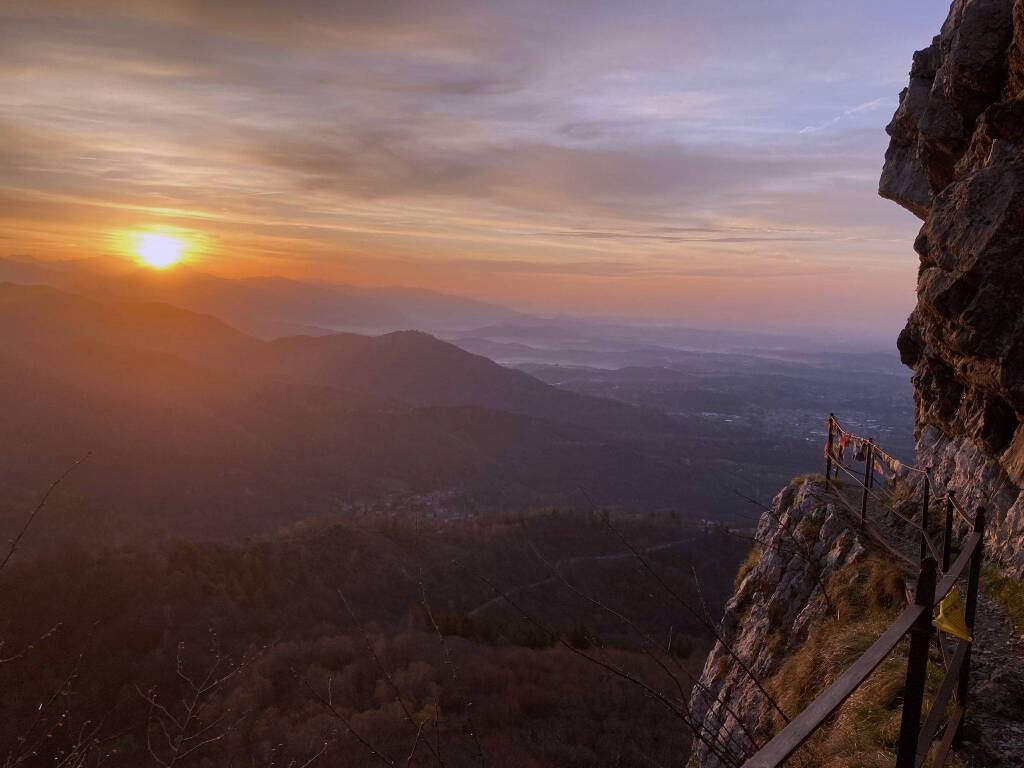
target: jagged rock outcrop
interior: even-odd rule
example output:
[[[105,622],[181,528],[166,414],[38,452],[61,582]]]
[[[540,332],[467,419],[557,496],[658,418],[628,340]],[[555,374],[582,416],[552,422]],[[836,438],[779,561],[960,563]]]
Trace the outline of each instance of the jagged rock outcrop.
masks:
[[[919,463],[933,468],[933,479],[962,493],[967,504],[984,504],[989,511],[989,551],[1015,571],[1024,571],[1024,238],[1024,0],[955,0],[941,31],[929,47],[914,54],[909,84],[900,97],[900,105],[887,129],[891,139],[879,185],[880,194],[899,203],[925,221],[913,247],[919,255],[918,302],[897,342],[904,362],[914,370]]]
[[[788,650],[803,644],[811,627],[829,610],[823,587],[838,570],[863,558],[867,550],[838,505],[825,501],[823,485],[813,482],[794,481],[775,498],[759,521],[756,537],[761,544],[760,555],[746,573],[742,573],[734,595],[727,604],[720,632],[735,654],[760,681],[768,681],[778,670]],[[691,715],[710,734],[722,735],[738,755],[753,752],[748,733],[762,740],[773,732],[771,704],[755,682],[734,659],[725,645],[717,643],[706,660],[700,683],[695,689],[691,701]],[[704,744],[696,741],[691,765],[712,768],[725,764]]]
[[[918,464],[930,467],[939,493],[950,488],[969,506],[984,505],[988,512],[987,553],[1024,576],[1024,0],[954,0],[942,29],[927,48],[914,53],[909,84],[887,129],[890,139],[878,191],[924,220],[914,246],[920,258],[916,306],[897,342],[902,359],[914,372]],[[870,557],[868,549],[840,510],[827,501],[820,484],[794,482],[777,496],[759,522],[757,537],[765,542],[760,557],[741,577],[723,618],[722,635],[742,664],[720,642],[712,649],[691,700],[691,714],[706,732],[732,744],[741,754],[749,745],[748,732],[760,740],[774,733],[778,722],[767,698],[743,667],[765,682],[784,674],[785,661],[806,644],[814,626],[826,620],[827,605],[822,587],[839,570]],[[691,767],[716,768],[724,764],[704,743],[696,742]],[[1005,647],[992,648],[991,680],[996,680],[1005,658]],[[982,741],[993,741],[981,716]],[[1006,731],[1000,720],[994,731]]]

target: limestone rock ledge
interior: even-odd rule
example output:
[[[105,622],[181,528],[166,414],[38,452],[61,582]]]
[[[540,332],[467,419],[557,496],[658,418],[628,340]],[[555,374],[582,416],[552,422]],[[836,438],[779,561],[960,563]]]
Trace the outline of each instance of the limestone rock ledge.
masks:
[[[982,504],[988,511],[990,531],[998,532],[986,537],[986,556],[1001,562],[1010,572],[1024,573],[1024,547],[1020,546],[1024,533],[1024,496],[997,461],[985,455],[969,437],[950,438],[933,426],[925,426],[920,432],[917,445],[919,455],[929,456],[933,470],[932,475],[940,484],[955,489],[967,510]]]
[[[759,521],[756,536],[761,543],[756,561],[740,576],[734,596],[728,602],[720,629],[723,639],[760,680],[767,681],[777,672],[789,650],[804,643],[811,628],[829,610],[821,588],[836,571],[865,557],[866,548],[849,525],[844,510],[826,500],[821,482],[795,480],[777,495]],[[690,704],[691,716],[710,734],[727,733],[741,752],[751,745],[733,715],[741,717],[746,730],[762,739],[773,732],[770,703],[721,643],[716,643],[706,661],[699,684],[694,690]],[[696,741],[690,766],[713,768],[723,765],[703,744]]]

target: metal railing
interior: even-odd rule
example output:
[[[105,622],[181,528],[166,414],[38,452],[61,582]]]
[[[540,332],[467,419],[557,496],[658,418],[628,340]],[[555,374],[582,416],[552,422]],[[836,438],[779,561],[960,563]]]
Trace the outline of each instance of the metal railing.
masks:
[[[930,480],[926,469],[907,467],[924,475],[921,522],[909,521],[921,531],[921,554],[914,601],[903,610],[879,638],[832,684],[766,744],[742,764],[744,768],[775,768],[784,764],[869,677],[907,635],[910,639],[895,768],[920,768],[932,752],[934,768],[942,768],[950,749],[962,740],[963,720],[967,705],[972,643],[961,638],[950,656],[940,634],[940,641],[946,672],[935,693],[922,726],[925,691],[935,609],[966,572],[968,581],[964,618],[969,633],[973,636],[984,547],[985,510],[979,506],[972,520],[950,490],[940,499],[932,499]],[[874,490],[874,457],[881,449],[869,438],[854,436],[866,450],[866,467],[863,479],[846,470],[863,489],[859,524],[866,529],[868,501]],[[945,518],[940,570],[937,552],[928,535],[929,509],[933,501],[945,501]],[[842,466],[835,451],[835,436],[844,432],[831,413],[825,453],[827,491],[832,487],[832,472]],[[953,520],[958,515],[973,528],[952,565]],[[942,735],[933,753],[933,745],[941,729]],[[951,700],[954,704],[952,711],[945,716]]]

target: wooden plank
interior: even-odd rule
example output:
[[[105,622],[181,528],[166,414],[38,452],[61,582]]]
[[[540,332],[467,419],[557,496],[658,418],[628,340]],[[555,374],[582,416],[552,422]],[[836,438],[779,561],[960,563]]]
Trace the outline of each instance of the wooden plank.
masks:
[[[965,522],[973,528],[975,524],[975,520],[966,512],[959,501],[954,498],[953,500],[954,506],[957,512]]]
[[[951,746],[955,735],[960,725],[964,712],[963,707],[957,706],[951,716],[947,725],[941,742],[936,752],[933,764],[933,768],[942,768]]]
[[[984,541],[986,513],[984,507],[980,506],[976,508],[974,533],[979,539],[973,555],[970,560],[966,603],[964,607],[965,612],[964,616],[966,625],[970,633],[974,636],[974,631],[978,594],[980,583],[980,571],[984,555]],[[968,645],[963,662],[958,685],[957,698],[958,704],[966,710],[968,704],[972,646]],[[958,748],[961,744],[963,739],[963,727],[961,723],[953,740],[953,746]]]
[[[922,612],[909,632],[910,641],[907,656],[906,680],[904,690],[899,738],[897,743],[896,768],[916,768],[916,758],[921,728],[921,721],[929,658],[930,639],[933,631],[932,616],[937,567],[936,559],[928,557],[924,560],[915,592],[915,605],[922,607]]]
[[[958,644],[952,662],[947,668],[947,672],[932,703],[928,718],[922,728],[917,748],[916,761],[917,768],[923,765],[934,738],[939,728],[941,719],[944,713],[960,674],[962,663],[969,645],[968,641],[961,639]]]
[[[743,764],[743,768],[776,768],[792,755],[820,726],[863,682],[887,657],[927,608],[919,605],[911,605],[906,608],[886,631],[849,668],[810,705],[806,708],[785,728]]]
[[[966,569],[974,552],[981,541],[981,535],[973,532],[967,539],[961,552],[948,573],[944,575],[936,590],[935,601],[936,605],[946,596]]]
[[[945,506],[945,515],[943,540],[942,571],[944,573],[948,572],[950,568],[951,550],[953,533],[954,495],[953,491],[947,490]]]
[[[939,561],[941,556],[937,555],[928,535],[928,531],[930,518],[930,481],[926,471],[924,477],[923,498],[921,512],[921,540],[920,559],[923,562],[928,553],[930,548],[933,555]]]

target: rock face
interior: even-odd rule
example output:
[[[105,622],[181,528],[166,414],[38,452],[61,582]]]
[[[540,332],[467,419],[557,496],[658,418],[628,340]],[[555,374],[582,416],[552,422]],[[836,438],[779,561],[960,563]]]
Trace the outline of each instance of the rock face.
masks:
[[[903,362],[914,370],[918,464],[930,467],[938,493],[953,489],[968,508],[983,504],[988,513],[987,553],[1024,576],[1024,0],[954,0],[940,33],[927,48],[914,53],[909,85],[900,95],[900,105],[886,129],[891,138],[879,186],[879,194],[907,208],[925,222],[913,246],[920,257],[916,306],[897,342]],[[767,681],[780,670],[789,650],[803,646],[813,625],[824,618],[827,606],[821,587],[835,572],[866,557],[866,548],[844,517],[826,498],[819,484],[794,482],[778,495],[760,521],[757,536],[763,543],[761,556],[741,577],[720,629],[733,654],[720,642],[711,651],[690,703],[691,714],[707,733],[726,738],[734,756],[749,756],[751,735],[762,740],[774,731],[772,705],[746,670]],[[726,764],[706,744],[697,741],[690,766],[716,768]],[[785,644],[779,645],[780,627],[785,629]],[[1005,706],[1019,707],[1019,697]]]
[[[932,466],[934,481],[958,491],[969,505],[983,504],[989,512],[988,550],[1016,572],[1024,571],[1024,282],[1024,0],[955,0],[941,31],[929,47],[914,54],[909,85],[900,95],[900,105],[887,128],[891,138],[879,187],[880,195],[893,200],[925,220],[914,247],[919,255],[918,302],[897,342],[904,363],[914,370],[919,465]]]
[[[720,631],[734,652],[759,680],[769,680],[785,658],[785,649],[801,646],[814,623],[822,618],[828,610],[822,587],[837,570],[858,561],[867,551],[840,508],[824,500],[824,488],[818,483],[794,481],[775,497],[768,512],[761,516],[756,537],[762,544],[760,557],[739,581],[736,592],[727,604]],[[728,747],[734,754],[749,756],[753,751],[748,733],[762,739],[771,733],[771,704],[750,677],[721,643],[717,643],[707,658],[700,682],[691,699],[691,715],[707,734],[728,734]],[[695,742],[691,765],[712,768],[726,764],[703,743]]]

